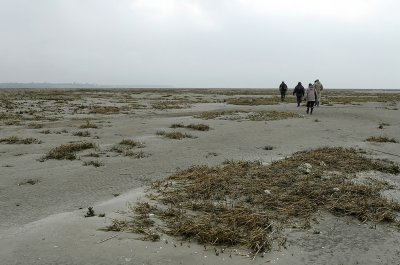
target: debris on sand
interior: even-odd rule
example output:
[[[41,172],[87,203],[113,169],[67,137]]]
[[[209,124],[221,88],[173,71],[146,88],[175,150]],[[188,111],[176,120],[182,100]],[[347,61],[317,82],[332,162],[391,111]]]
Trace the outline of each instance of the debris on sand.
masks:
[[[308,163],[303,163],[297,168],[304,173],[308,174],[311,173],[312,165]]]
[[[358,172],[377,171],[393,174],[399,174],[400,168],[392,162],[367,158],[354,149],[326,147],[314,150],[298,152],[283,160],[276,161],[269,165],[264,165],[259,162],[230,162],[218,167],[197,166],[181,171],[162,181],[155,182],[149,194],[152,203],[138,203],[133,209],[137,216],[124,221],[114,220],[108,230],[117,231],[125,230],[145,235],[144,239],[155,240],[159,232],[189,240],[193,239],[202,245],[242,246],[252,250],[254,255],[270,250],[275,246],[285,246],[286,238],[282,231],[284,228],[293,227],[311,229],[311,220],[317,212],[324,211],[334,215],[354,217],[362,222],[386,222],[400,225],[396,215],[400,210],[400,204],[382,197],[380,192],[386,187],[379,181],[360,183],[352,182]],[[336,172],[328,178],[322,177],[330,172]]]
[[[85,217],[91,217],[95,216],[95,213],[93,207],[88,207],[88,210],[86,214],[85,213]]]

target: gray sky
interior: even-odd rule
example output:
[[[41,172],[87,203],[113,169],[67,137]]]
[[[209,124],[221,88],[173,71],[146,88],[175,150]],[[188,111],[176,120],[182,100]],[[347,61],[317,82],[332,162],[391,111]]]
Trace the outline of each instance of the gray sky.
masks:
[[[103,84],[156,84],[180,87],[277,87],[283,79],[292,87],[299,81],[307,83],[319,78],[327,88],[400,88],[400,1],[396,0],[34,0],[0,0],[0,82],[85,82]]]

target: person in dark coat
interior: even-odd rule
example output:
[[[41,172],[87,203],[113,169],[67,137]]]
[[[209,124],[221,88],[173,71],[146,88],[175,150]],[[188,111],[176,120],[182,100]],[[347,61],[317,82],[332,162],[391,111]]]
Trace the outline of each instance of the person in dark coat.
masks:
[[[293,95],[296,95],[297,99],[297,107],[299,107],[303,97],[305,93],[305,90],[301,83],[302,82],[298,82],[298,85],[294,88]]]
[[[281,101],[283,102],[285,100],[285,96],[287,92],[288,87],[287,86],[283,80],[281,84],[280,83],[279,89],[281,96]]]

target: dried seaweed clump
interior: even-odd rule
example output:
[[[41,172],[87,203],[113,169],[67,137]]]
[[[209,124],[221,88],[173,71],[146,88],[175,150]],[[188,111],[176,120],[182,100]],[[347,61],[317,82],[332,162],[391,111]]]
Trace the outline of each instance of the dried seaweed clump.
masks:
[[[203,112],[195,118],[208,119],[214,119],[237,120],[263,121],[279,120],[291,118],[298,118],[302,117],[298,114],[290,112],[276,111],[255,111],[251,112],[243,111],[211,111],[207,112]]]
[[[120,112],[120,108],[115,106],[92,106],[90,109],[90,113],[97,114],[113,114],[118,113]]]
[[[298,152],[287,158],[265,166],[258,162],[230,162],[222,166],[213,167],[197,166],[181,171],[165,180],[154,183],[152,189],[152,197],[158,206],[150,205],[146,206],[157,219],[163,222],[165,226],[156,226],[152,228],[174,236],[194,239],[203,244],[230,246],[240,245],[251,249],[254,254],[270,250],[273,246],[285,244],[285,237],[281,232],[282,228],[295,226],[302,228],[312,219],[317,211],[325,211],[337,216],[351,216],[363,222],[387,222],[399,224],[395,214],[400,210],[400,204],[386,199],[379,194],[386,186],[379,181],[371,181],[360,184],[353,181],[357,172],[368,171],[378,171],[399,175],[400,168],[392,162],[366,158],[354,149],[334,148],[326,147],[314,150]],[[141,233],[137,227],[137,222],[142,222],[141,216],[128,221],[114,221],[113,225],[124,230],[134,227],[133,231]],[[150,234],[147,226],[144,235]]]
[[[190,107],[190,103],[186,101],[180,100],[176,101],[170,100],[165,100],[163,101],[157,101],[152,103],[151,106],[155,109],[163,110],[170,109],[179,109],[188,108]]]
[[[142,234],[144,236],[139,239],[145,240],[156,241],[160,240],[160,235],[155,231],[153,227],[155,222],[150,218],[150,214],[157,211],[157,208],[145,202],[138,202],[135,206],[131,205],[131,210],[137,214],[136,217],[129,220],[113,220],[112,224],[104,229],[107,231],[126,231],[134,233]]]
[[[390,103],[394,102],[395,103],[400,101],[400,93],[369,93],[364,91],[360,92],[342,91],[327,91],[326,94],[328,100],[329,98],[329,103],[342,104],[357,104],[369,102],[373,102]]]
[[[131,139],[122,139],[120,143],[112,147],[111,151],[122,154],[126,156],[133,156],[132,153],[131,149],[136,148],[143,148],[145,147],[144,143]]]
[[[279,120],[291,118],[297,118],[302,117],[298,114],[290,112],[274,111],[256,111],[258,112],[253,112],[248,115],[248,118],[253,121],[260,121]]]
[[[280,102],[280,98],[276,97],[256,97],[258,98],[252,97],[241,97],[239,98],[230,98],[225,100],[226,103],[234,105],[274,105],[279,103]]]
[[[61,146],[52,149],[41,159],[42,161],[50,159],[55,159],[60,160],[64,159],[71,160],[75,160],[76,158],[76,153],[83,150],[94,148],[96,148],[95,144],[91,142],[81,142],[77,143],[72,143],[60,145]]]
[[[42,143],[41,141],[35,138],[20,138],[16,136],[11,136],[9,137],[0,139],[0,143],[13,144],[38,144]]]
[[[192,124],[186,125],[179,123],[175,123],[170,126],[170,128],[185,128],[194,130],[203,131],[208,131],[210,129],[209,125],[203,124]]]
[[[196,137],[190,134],[178,132],[176,131],[169,132],[163,131],[157,131],[156,134],[162,136],[166,138],[178,140],[180,140],[184,138],[196,138]]]
[[[367,137],[366,141],[371,142],[385,142],[394,143],[398,143],[398,141],[397,140],[393,138],[389,138],[385,136],[372,136],[368,138]]]
[[[85,129],[92,128],[96,129],[99,128],[96,124],[92,123],[88,120],[86,120],[86,124],[80,125],[79,128]]]

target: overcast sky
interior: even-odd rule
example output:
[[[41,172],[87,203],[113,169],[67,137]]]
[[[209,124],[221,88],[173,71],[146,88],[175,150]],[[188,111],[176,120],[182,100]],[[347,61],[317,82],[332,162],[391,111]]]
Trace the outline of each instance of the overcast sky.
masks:
[[[0,0],[0,82],[83,82],[103,84],[135,84],[144,85],[155,84],[182,87],[277,87],[283,79],[292,87],[299,81],[307,83],[319,78],[327,88],[400,88],[400,1],[396,0]]]

